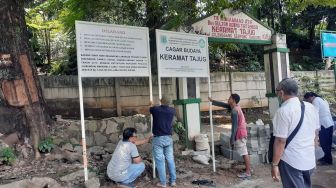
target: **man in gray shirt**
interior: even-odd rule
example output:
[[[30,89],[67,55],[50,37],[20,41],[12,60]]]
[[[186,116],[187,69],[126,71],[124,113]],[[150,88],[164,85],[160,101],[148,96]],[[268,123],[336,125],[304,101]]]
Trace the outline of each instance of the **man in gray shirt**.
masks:
[[[123,139],[119,141],[117,146],[107,167],[107,174],[110,179],[118,183],[127,187],[134,187],[134,182],[139,175],[145,170],[145,166],[138,152],[136,145],[141,145],[150,142],[151,136],[142,140],[137,140],[136,129],[134,128],[126,128],[123,132]]]

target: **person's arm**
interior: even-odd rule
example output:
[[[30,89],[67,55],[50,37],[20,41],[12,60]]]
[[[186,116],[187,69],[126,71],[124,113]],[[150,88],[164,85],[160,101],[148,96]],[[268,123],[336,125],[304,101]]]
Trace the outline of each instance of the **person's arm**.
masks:
[[[315,132],[315,140],[314,138],[315,147],[320,146],[319,139],[319,133],[320,129],[316,129]]]
[[[139,154],[137,149],[136,145],[132,144],[131,147],[131,153],[130,153],[132,160],[133,163],[137,164],[142,162],[142,159]]]
[[[286,142],[287,139],[285,138],[275,137],[273,148],[273,153],[272,170],[272,176],[273,180],[278,182],[280,181],[279,174],[279,170],[278,165],[280,161],[281,157],[283,154],[285,148]]]
[[[231,109],[230,105],[224,102],[213,100],[212,98],[208,97],[208,100],[212,102],[213,105],[225,108],[230,109]]]
[[[142,162],[142,159],[139,155],[138,157],[132,158],[133,163],[137,164]]]
[[[280,108],[276,113],[273,119],[273,133],[275,137],[273,147],[273,157],[271,170],[271,174],[274,181],[278,182],[280,181],[279,170],[278,165],[280,161],[284,151],[286,143],[287,138],[289,133],[288,132],[290,121],[287,116],[285,112],[282,112]]]
[[[232,120],[232,124],[231,135],[230,142],[231,146],[234,144],[237,132],[238,126],[238,112],[236,110],[232,110],[232,116],[231,114]]]
[[[142,140],[137,140],[135,141],[135,145],[140,145],[144,144],[149,143],[152,137],[152,135],[150,135],[150,136]]]

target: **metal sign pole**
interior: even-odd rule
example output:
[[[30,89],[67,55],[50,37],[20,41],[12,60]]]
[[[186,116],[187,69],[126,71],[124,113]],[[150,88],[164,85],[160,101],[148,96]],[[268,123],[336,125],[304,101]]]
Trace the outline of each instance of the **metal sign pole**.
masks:
[[[82,85],[82,81],[81,76],[79,73],[78,78],[79,91],[80,107],[81,125],[82,139],[82,143],[83,157],[84,175],[85,181],[89,180],[88,179],[88,172],[87,167],[88,163],[87,162],[86,147],[86,143],[85,128],[84,111],[83,98]]]
[[[212,154],[213,168],[213,172],[216,172],[215,156],[214,145],[214,134],[213,127],[212,110],[212,103],[213,102],[209,101],[209,112],[210,120],[211,132],[211,136],[212,150]],[[210,80],[210,76],[209,74],[208,81],[208,92],[209,92],[208,94],[211,99],[211,89]]]

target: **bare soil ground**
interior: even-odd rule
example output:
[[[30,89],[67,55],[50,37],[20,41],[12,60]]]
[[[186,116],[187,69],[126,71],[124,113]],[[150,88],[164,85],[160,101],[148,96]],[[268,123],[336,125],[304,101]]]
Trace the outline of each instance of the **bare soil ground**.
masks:
[[[177,187],[189,188],[190,187],[211,187],[211,186],[191,184],[195,180],[206,180],[213,181],[214,187],[251,188],[277,188],[282,187],[280,183],[274,183],[270,176],[270,166],[266,164],[253,166],[254,172],[251,180],[241,180],[235,176],[244,170],[243,163],[231,161],[217,153],[216,158],[216,171],[214,174],[212,164],[206,165],[199,164],[193,161],[190,156],[182,156],[180,152],[176,152],[175,157],[177,173]],[[58,161],[50,161],[42,159],[38,161],[34,160],[19,161],[13,166],[0,165],[0,186],[9,183],[34,177],[49,177],[54,179],[60,183],[63,187],[84,187],[83,178],[78,178],[71,182],[63,182],[59,179],[68,174],[82,169],[82,165],[80,162]],[[318,166],[312,179],[314,188],[330,188],[335,187],[336,173],[336,164],[330,166]],[[100,181],[101,187],[117,187],[114,183],[108,180],[105,174],[107,162],[90,158],[89,161],[89,171],[95,173]],[[142,155],[146,164],[146,171],[137,182],[137,187],[152,188],[159,179],[152,179],[151,157],[146,153]],[[267,118],[269,114],[265,114],[266,109],[249,109],[245,111],[247,122],[253,122],[261,117]],[[218,112],[214,115],[228,115],[227,112]],[[334,149],[333,153],[335,162],[336,152]],[[334,104],[333,109],[334,111],[336,106]],[[218,131],[223,130],[218,128]]]

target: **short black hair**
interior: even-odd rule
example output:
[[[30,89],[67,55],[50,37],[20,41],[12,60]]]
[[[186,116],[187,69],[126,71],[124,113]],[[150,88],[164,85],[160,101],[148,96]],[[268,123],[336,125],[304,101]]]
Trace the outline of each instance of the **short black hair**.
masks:
[[[307,99],[311,97],[320,97],[320,96],[313,92],[307,92],[306,94],[305,92],[304,99]]]
[[[231,96],[230,96],[236,103],[237,104],[238,104],[240,100],[240,96],[237,94],[231,94]]]
[[[133,135],[137,132],[135,128],[126,128],[125,130],[124,128],[123,135],[123,141],[128,141],[130,137],[135,136]]]

